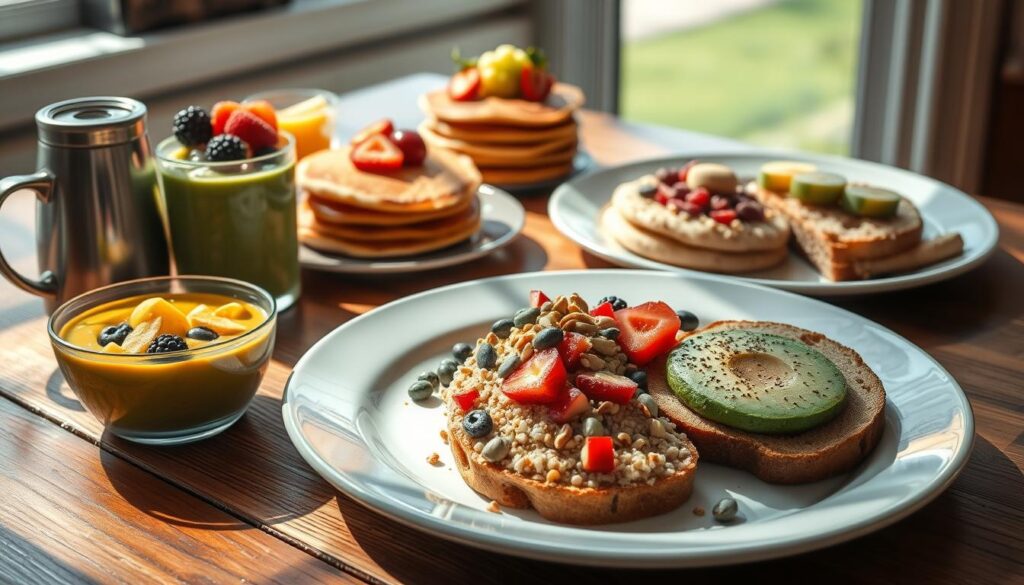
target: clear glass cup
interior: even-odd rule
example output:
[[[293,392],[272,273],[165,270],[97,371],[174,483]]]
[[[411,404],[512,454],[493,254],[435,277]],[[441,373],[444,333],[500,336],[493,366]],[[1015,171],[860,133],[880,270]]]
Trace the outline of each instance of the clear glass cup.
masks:
[[[238,161],[218,162],[191,160],[181,157],[184,149],[173,136],[161,142],[156,149],[156,156],[163,214],[167,227],[177,274],[200,274],[233,278],[253,283],[269,291],[275,298],[279,311],[285,311],[299,298],[300,278],[298,251],[294,140],[287,132],[281,132],[279,148],[271,153]]]
[[[150,277],[96,289],[69,300],[54,311],[48,322],[48,332],[57,362],[68,384],[88,410],[113,434],[135,442],[157,445],[170,445],[197,441],[217,434],[228,428],[242,416],[258,389],[271,357],[276,331],[276,309],[273,297],[265,290],[243,281],[207,276]],[[60,337],[61,329],[81,313],[102,305],[138,295],[165,296],[174,293],[209,293],[247,302],[261,309],[266,315],[265,320],[251,330],[226,341],[187,351],[164,354],[118,354],[86,349],[73,345]]]
[[[297,158],[301,159],[311,153],[330,148],[333,143],[337,119],[338,99],[335,93],[320,89],[281,89],[262,92],[248,96],[244,101],[266,100],[276,109],[279,129],[289,132],[295,137]]]

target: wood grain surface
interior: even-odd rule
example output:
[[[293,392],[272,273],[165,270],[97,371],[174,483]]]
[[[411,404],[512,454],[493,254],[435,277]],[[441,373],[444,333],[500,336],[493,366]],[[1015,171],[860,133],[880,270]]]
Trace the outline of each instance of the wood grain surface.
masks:
[[[32,494],[31,513],[5,499],[0,504],[0,547],[11,537],[26,551],[22,556],[0,555],[0,576],[15,575],[25,580],[88,579],[133,581],[135,574],[186,580],[210,567],[213,582],[244,576],[259,583],[284,575],[294,580],[352,576],[373,582],[451,583],[468,582],[636,582],[636,572],[590,569],[523,560],[449,543],[386,520],[333,490],[303,462],[285,434],[280,413],[282,389],[293,364],[320,337],[346,320],[388,301],[442,285],[495,275],[540,270],[610,266],[582,251],[553,228],[546,215],[546,195],[523,199],[528,211],[525,233],[504,252],[466,265],[411,276],[353,277],[304,271],[301,303],[281,317],[274,361],[248,413],[226,433],[202,443],[166,449],[141,447],[108,435],[82,407],[59,374],[47,341],[41,302],[0,283],[0,393],[4,421],[0,434],[4,490]],[[834,580],[920,583],[1011,582],[1024,580],[1024,240],[1024,206],[981,199],[996,216],[1002,230],[1000,248],[986,266],[954,280],[910,291],[842,300],[838,304],[892,328],[932,354],[956,377],[971,399],[976,418],[977,441],[970,463],[952,487],[927,507],[894,526],[843,545],[789,559],[718,569],[650,572],[645,577],[705,582],[824,575]],[[711,145],[713,140],[696,135],[628,125],[606,115],[583,114],[583,145],[603,165]],[[0,241],[8,255],[12,240],[21,253],[18,264],[31,271],[31,204],[22,199],[0,217]],[[242,525],[230,531],[199,525],[185,528],[151,513],[153,508],[189,518],[199,516]],[[140,558],[131,546],[111,547],[107,542],[127,539],[125,526],[131,526],[133,539],[147,542],[153,554]],[[115,505],[108,505],[111,484],[131,494]],[[408,93],[408,87],[380,86],[380,96]],[[21,479],[65,475],[81,483]],[[16,573],[26,561],[34,572]]]

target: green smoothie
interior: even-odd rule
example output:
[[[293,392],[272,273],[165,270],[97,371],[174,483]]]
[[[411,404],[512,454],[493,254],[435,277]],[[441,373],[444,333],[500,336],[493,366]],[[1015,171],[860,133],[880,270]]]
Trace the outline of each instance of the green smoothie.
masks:
[[[298,297],[300,285],[298,259],[296,193],[294,174],[294,154],[290,144],[280,154],[229,163],[208,163],[180,159],[184,152],[172,138],[157,150],[167,147],[166,156],[161,156],[159,176],[170,239],[178,274],[214,275],[240,279],[263,287],[277,300],[279,310],[286,308]]]

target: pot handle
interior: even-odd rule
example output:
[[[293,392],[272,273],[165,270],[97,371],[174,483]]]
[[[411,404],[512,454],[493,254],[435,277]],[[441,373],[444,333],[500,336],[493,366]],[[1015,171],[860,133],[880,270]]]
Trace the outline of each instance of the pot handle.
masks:
[[[48,170],[42,170],[33,174],[8,177],[0,180],[0,207],[5,202],[8,196],[21,189],[28,189],[34,191],[39,201],[43,203],[50,203],[54,190],[55,178]],[[44,271],[37,280],[28,278],[17,272],[8,262],[0,250],[0,273],[16,286],[32,294],[45,297],[56,296],[57,286],[56,278],[51,271]]]

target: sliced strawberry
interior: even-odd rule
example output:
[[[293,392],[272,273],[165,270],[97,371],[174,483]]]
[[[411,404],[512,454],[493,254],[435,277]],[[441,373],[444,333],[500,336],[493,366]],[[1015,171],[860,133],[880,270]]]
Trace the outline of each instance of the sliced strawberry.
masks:
[[[350,159],[356,168],[363,171],[381,173],[396,171],[402,168],[404,156],[401,150],[387,136],[376,134],[359,144],[353,147],[350,153]]]
[[[686,200],[701,207],[705,207],[709,205],[711,198],[711,194],[705,187],[698,187],[698,188],[688,193],[685,197]]]
[[[679,317],[665,302],[657,301],[615,311],[615,317],[621,332],[617,341],[631,361],[638,365],[645,365],[675,345],[675,337],[680,327]]]
[[[536,353],[513,372],[508,378],[504,379],[501,389],[509,398],[518,402],[530,404],[537,403],[549,403],[555,401],[564,389],[567,377],[567,373],[556,348],[549,348]]]
[[[674,187],[662,183],[657,186],[657,190],[655,196],[655,200],[662,205],[667,205],[669,201],[676,197],[678,194]]]
[[[611,436],[593,436],[587,437],[581,452],[581,462],[584,470],[588,472],[603,473],[612,473],[615,469],[615,453]]]
[[[520,92],[523,98],[529,101],[541,102],[545,100],[551,92],[554,82],[554,77],[543,68],[530,66],[526,66],[521,69]]]
[[[357,145],[367,140],[372,136],[377,135],[381,135],[390,137],[394,130],[393,122],[390,119],[384,118],[373,123],[365,127],[355,134],[350,141],[350,144]]]
[[[717,209],[709,212],[709,216],[720,224],[728,225],[739,216],[734,209]]]
[[[213,135],[219,135],[225,132],[225,126],[230,115],[236,110],[240,108],[240,104],[233,101],[222,101],[215,104],[211,112],[211,121],[213,129]]]
[[[578,417],[590,410],[590,402],[586,395],[577,388],[571,387],[560,395],[556,400],[548,404],[549,413],[553,421],[563,423]]]
[[[276,146],[278,139],[278,132],[261,118],[245,109],[237,109],[229,116],[224,128],[224,133],[236,135],[249,145],[254,152],[263,148]]]
[[[479,397],[479,391],[475,389],[470,390],[459,394],[453,394],[452,396],[453,400],[457,403],[462,412],[467,412],[471,410]]]
[[[614,318],[614,310],[611,302],[607,302],[602,303],[590,311],[591,315],[596,317],[599,316],[603,316],[607,317]]]
[[[557,347],[559,353],[567,369],[570,370],[575,369],[579,364],[581,356],[592,348],[592,344],[589,337],[575,332],[566,332],[561,343]]]
[[[546,302],[550,301],[550,298],[546,294],[539,290],[530,290],[530,303],[532,307],[538,308]]]
[[[605,372],[598,372],[594,373],[581,373],[576,378],[576,385],[591,399],[597,401],[609,401],[620,404],[628,403],[633,397],[638,386],[636,382],[627,377]]]
[[[471,101],[478,98],[481,85],[481,77],[479,71],[476,67],[469,67],[453,75],[448,84],[448,93],[451,98],[456,101]]]
[[[698,160],[691,160],[681,167],[678,173],[678,181],[686,183],[689,171],[694,165],[698,164]]]
[[[254,114],[265,121],[277,131],[278,127],[276,111],[269,101],[263,100],[256,100],[254,101],[248,101],[242,104],[241,107]]]

